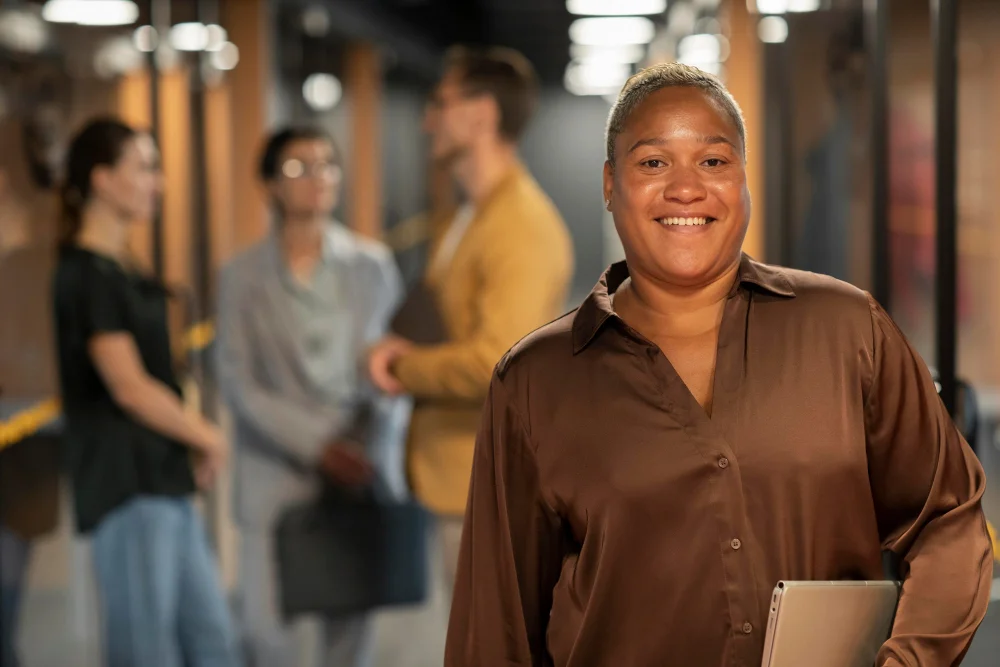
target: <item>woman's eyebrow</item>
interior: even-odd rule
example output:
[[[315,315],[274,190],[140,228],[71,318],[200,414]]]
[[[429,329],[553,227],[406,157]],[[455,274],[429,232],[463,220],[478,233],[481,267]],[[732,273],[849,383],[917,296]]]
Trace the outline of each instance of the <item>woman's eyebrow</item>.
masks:
[[[640,147],[649,146],[663,146],[669,144],[669,140],[663,137],[650,137],[641,139],[629,148],[627,154],[631,154]],[[737,147],[733,141],[723,135],[709,135],[700,138],[700,142],[706,145],[715,145],[722,144],[730,146],[732,149],[738,151]]]

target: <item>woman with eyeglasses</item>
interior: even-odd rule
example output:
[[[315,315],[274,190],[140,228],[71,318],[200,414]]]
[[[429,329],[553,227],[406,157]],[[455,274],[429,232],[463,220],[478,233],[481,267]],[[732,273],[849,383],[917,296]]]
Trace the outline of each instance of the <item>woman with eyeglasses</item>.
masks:
[[[280,667],[300,663],[302,653],[319,656],[319,664],[340,667],[358,667],[370,663],[370,617],[362,613],[331,618],[283,618],[274,532],[282,511],[316,496],[323,477],[339,486],[360,487],[378,478],[397,498],[406,494],[403,460],[403,441],[409,417],[408,400],[381,396],[358,374],[359,362],[368,346],[384,335],[402,294],[401,280],[391,252],[381,244],[357,235],[331,217],[338,201],[342,175],[339,152],[330,136],[309,128],[290,128],[273,135],[264,147],[259,174],[276,214],[271,234],[225,267],[220,281],[217,351],[220,387],[233,414],[235,446],[235,508],[241,532],[242,613],[250,660],[255,667]],[[295,631],[302,621],[320,621],[322,638]]]
[[[210,485],[225,461],[225,441],[217,427],[185,409],[174,372],[167,317],[167,290],[159,281],[136,269],[128,254],[128,238],[135,223],[152,217],[162,187],[157,149],[151,137],[111,118],[92,121],[73,139],[68,152],[63,193],[65,231],[53,285],[59,375],[65,426],[64,445],[72,486],[78,530],[91,536],[96,578],[104,619],[106,664],[112,667],[232,667],[238,664],[237,643],[203,522],[191,500],[198,487]]]

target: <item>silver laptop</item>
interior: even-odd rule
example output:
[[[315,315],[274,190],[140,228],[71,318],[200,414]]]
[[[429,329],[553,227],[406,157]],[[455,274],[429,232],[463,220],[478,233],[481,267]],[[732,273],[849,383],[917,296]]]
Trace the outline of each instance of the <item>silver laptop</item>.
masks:
[[[777,584],[772,597],[762,667],[872,667],[881,646],[889,638],[899,596],[899,583],[890,581],[784,581]]]

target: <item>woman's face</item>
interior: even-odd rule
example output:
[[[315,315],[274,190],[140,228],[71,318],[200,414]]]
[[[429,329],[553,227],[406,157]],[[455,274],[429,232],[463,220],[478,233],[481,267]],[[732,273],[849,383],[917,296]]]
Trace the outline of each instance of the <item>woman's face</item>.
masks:
[[[282,210],[286,216],[296,218],[308,218],[330,215],[338,203],[342,174],[332,144],[324,139],[301,139],[289,143],[281,153],[277,178],[269,184],[270,193],[280,204]]]
[[[604,193],[624,248],[631,273],[665,285],[694,288],[704,286],[721,277],[739,261],[751,207],[739,130],[719,105],[701,90],[688,87],[669,87],[653,93],[634,110],[615,144],[615,166],[605,164]]]
[[[113,208],[121,217],[131,220],[147,220],[153,217],[159,198],[162,193],[162,176],[160,166],[159,153],[150,135],[138,134],[127,141],[116,164],[110,167],[104,166],[95,169],[92,176],[92,197],[98,197]]]

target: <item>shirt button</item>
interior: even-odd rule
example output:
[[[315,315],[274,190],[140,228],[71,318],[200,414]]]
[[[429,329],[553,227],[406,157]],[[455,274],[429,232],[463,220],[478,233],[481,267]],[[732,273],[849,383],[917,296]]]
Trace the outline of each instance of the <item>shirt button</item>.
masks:
[[[753,627],[749,622],[745,622],[747,623],[744,623],[742,629],[743,633],[748,635],[752,633],[753,629]]]
[[[722,457],[718,460],[718,464],[719,468],[724,469],[728,468],[730,463],[727,457]]]
[[[734,538],[731,542],[731,546],[733,550],[738,550],[740,549],[742,545],[741,541],[738,538]]]

